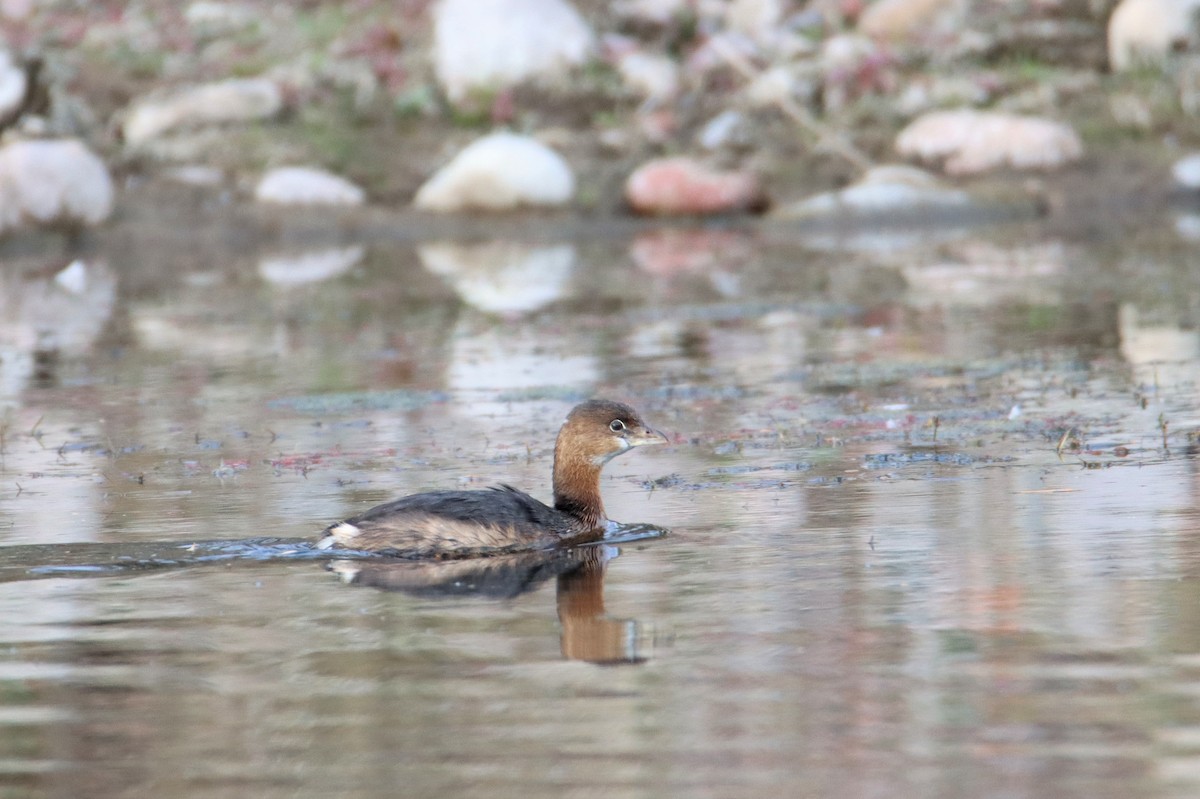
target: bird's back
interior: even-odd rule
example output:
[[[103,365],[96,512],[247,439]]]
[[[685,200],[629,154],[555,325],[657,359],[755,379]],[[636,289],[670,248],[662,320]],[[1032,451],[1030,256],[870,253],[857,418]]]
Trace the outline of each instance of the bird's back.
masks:
[[[373,508],[362,514],[326,528],[317,547],[367,550],[409,558],[439,557],[444,558],[471,557],[546,548],[565,543],[576,543],[599,537],[599,532],[584,529],[577,519],[548,506],[525,493],[507,486],[486,490],[428,492],[405,497]]]

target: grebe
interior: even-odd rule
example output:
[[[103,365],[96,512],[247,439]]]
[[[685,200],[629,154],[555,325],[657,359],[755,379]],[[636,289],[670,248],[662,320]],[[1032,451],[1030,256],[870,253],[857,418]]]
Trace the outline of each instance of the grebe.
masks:
[[[406,558],[466,558],[542,549],[596,540],[602,536],[607,521],[600,492],[600,472],[610,459],[634,447],[669,441],[664,434],[647,426],[634,409],[622,403],[594,398],[571,410],[556,439],[553,469],[553,508],[506,484],[487,490],[441,491],[416,494],[386,503],[326,528],[315,546],[321,549],[350,549]]]

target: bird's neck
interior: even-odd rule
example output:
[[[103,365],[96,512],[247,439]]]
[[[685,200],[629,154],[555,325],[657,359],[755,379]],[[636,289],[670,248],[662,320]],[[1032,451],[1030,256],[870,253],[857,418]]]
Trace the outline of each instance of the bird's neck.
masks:
[[[556,445],[553,474],[554,508],[578,519],[590,530],[602,526],[606,520],[600,489],[600,467],[586,457],[574,453],[560,442]]]

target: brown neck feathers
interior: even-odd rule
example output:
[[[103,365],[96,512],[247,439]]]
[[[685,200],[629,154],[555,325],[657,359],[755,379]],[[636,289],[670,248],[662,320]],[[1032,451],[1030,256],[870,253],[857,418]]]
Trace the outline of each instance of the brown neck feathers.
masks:
[[[606,520],[599,483],[601,469],[587,453],[581,452],[571,445],[570,436],[561,434],[556,442],[553,473],[554,508],[577,518],[589,529],[601,526]]]

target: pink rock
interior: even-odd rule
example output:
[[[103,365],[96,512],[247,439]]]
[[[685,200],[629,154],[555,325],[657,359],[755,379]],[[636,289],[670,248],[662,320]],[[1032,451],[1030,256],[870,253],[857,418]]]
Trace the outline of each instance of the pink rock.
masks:
[[[724,172],[713,170],[689,158],[680,157],[654,160],[643,165],[630,175],[625,184],[625,198],[631,209],[637,213],[652,215],[702,215],[765,210],[766,199],[757,177],[747,172]]]

